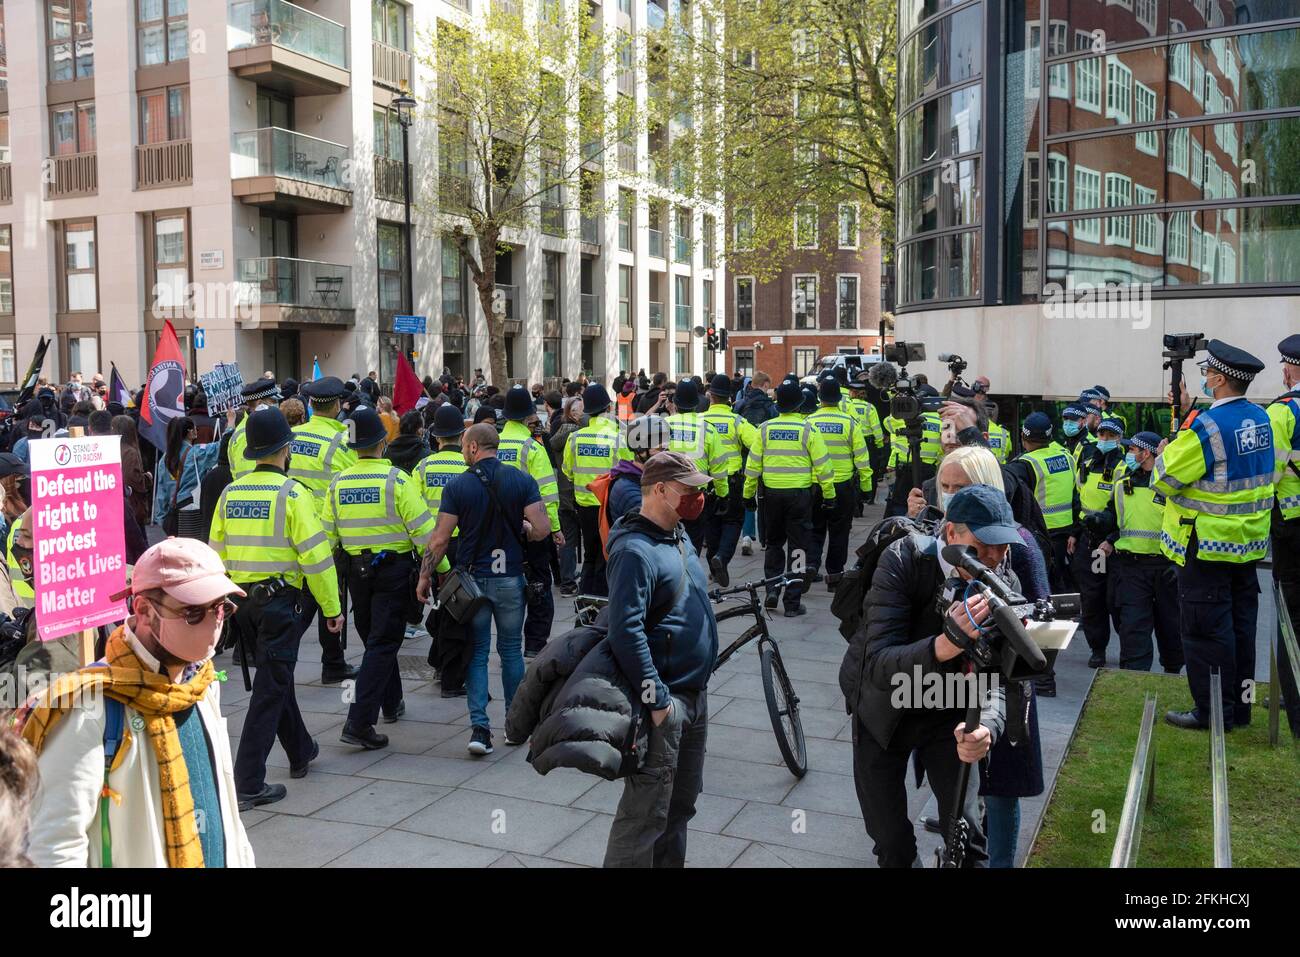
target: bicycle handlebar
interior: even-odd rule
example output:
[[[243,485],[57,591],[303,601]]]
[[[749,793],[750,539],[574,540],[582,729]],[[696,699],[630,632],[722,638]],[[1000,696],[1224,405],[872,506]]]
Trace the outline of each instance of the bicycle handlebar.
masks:
[[[746,592],[752,593],[761,588],[767,588],[784,587],[792,581],[784,574],[780,574],[771,578],[747,583],[726,589],[715,589],[709,592],[708,596],[712,602],[729,596]]]

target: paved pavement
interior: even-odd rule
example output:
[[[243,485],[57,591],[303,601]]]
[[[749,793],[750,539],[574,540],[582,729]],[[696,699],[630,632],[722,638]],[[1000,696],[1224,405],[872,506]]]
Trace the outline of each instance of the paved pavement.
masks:
[[[622,785],[566,769],[539,776],[526,761],[526,747],[508,748],[502,742],[503,709],[499,667],[493,654],[489,713],[495,730],[495,753],[476,759],[465,751],[469,730],[465,698],[441,699],[438,687],[423,680],[405,680],[407,712],[399,723],[379,726],[391,738],[387,750],[367,751],[340,744],[339,735],[348,706],[339,687],[321,686],[314,625],[304,638],[297,674],[297,696],[307,724],[322,750],[306,779],[289,780],[286,756],[277,743],[269,757],[268,780],[287,785],[286,800],[242,814],[260,866],[487,866],[500,867],[599,866]],[[863,829],[852,778],[851,731],[836,677],[845,646],[829,609],[830,595],[819,583],[805,599],[810,615],[799,619],[774,618],[770,625],[800,699],[810,770],[798,781],[782,764],[764,702],[757,653],[751,644],[714,677],[709,689],[710,719],[704,786],[688,843],[687,865],[715,867],[875,866],[871,843]],[[1057,662],[1059,697],[1040,700],[1039,718],[1044,765],[1049,784],[1058,768],[1092,674],[1081,636]],[[230,674],[221,691],[233,747],[237,745],[248,702],[240,673],[224,655],[216,662]],[[1021,861],[1041,815],[1045,794],[1022,801]],[[738,555],[731,570],[733,584],[761,577],[762,551],[749,558]],[[572,604],[557,594],[556,635],[572,626]],[[917,827],[922,859],[929,866],[939,839]],[[405,643],[402,654],[424,659],[430,639],[422,635]],[[916,793],[909,780],[909,806],[915,820],[929,796],[928,788]],[[720,626],[724,644],[747,627],[743,618]],[[854,548],[872,522],[856,521]],[[360,641],[349,643],[349,660],[360,660]],[[1261,607],[1261,633],[1272,613]],[[1260,670],[1267,675],[1266,645]]]

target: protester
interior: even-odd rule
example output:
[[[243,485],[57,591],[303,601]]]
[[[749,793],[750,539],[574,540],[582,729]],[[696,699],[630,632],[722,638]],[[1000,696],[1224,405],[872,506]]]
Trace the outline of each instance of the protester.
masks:
[[[0,870],[34,867],[29,855],[29,824],[30,808],[38,790],[39,776],[36,756],[30,745],[11,729],[0,727]]]
[[[145,470],[134,420],[128,415],[117,415],[112,418],[112,431],[122,437],[120,444],[123,480],[129,490],[128,505],[130,511],[142,528],[148,527],[151,518],[152,486],[152,475]]]
[[[214,465],[219,449],[218,443],[196,444],[197,431],[192,420],[178,415],[167,424],[167,446],[156,477],[154,496],[154,520],[169,534],[179,534],[179,513],[192,503],[202,477]]]
[[[307,421],[306,409],[302,401],[295,397],[283,400],[280,404],[280,408],[291,428]]]
[[[582,537],[575,497],[574,480],[561,469],[569,437],[588,423],[581,397],[568,397],[561,400],[561,414],[555,420],[547,446],[556,476],[559,493],[559,518],[565,544],[559,549],[560,593],[565,596],[575,595],[579,592],[578,565],[584,544]]]

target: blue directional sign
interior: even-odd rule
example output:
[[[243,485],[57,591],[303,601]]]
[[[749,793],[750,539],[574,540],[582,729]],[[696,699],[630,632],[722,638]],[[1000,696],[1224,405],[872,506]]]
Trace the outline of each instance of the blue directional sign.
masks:
[[[426,316],[398,315],[394,317],[394,331],[398,333],[411,334],[424,334],[426,330]]]
[[[202,349],[205,345],[205,333],[204,329],[200,327],[196,327],[193,334],[194,340],[194,345],[195,349]]]

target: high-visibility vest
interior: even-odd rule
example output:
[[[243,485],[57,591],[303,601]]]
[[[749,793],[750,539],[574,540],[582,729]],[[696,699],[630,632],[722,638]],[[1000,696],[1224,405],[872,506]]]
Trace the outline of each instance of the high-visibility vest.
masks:
[[[244,453],[247,446],[246,430],[247,420],[247,415],[233,429],[228,448],[228,457],[232,478],[237,478],[252,471],[255,466],[255,461],[245,458]]]
[[[1075,483],[1075,463],[1072,456],[1056,442],[1052,442],[1047,446],[1023,453],[1019,458],[1031,464],[1035,478],[1034,493],[1049,532],[1071,526],[1073,522],[1073,502]]]
[[[294,427],[288,475],[297,480],[313,493],[319,514],[324,505],[325,494],[332,479],[339,473],[357,463],[359,457],[347,446],[348,432],[346,424],[318,413],[311,419]]]
[[[834,407],[823,406],[807,418],[821,434],[828,451],[836,483],[852,480],[854,470],[858,471],[860,484],[868,488],[872,472],[865,439],[853,415]]]
[[[758,438],[746,462],[744,492],[746,498],[755,497],[760,480],[765,487],[776,489],[795,489],[808,488],[815,482],[820,483],[825,499],[835,498],[835,482],[829,452],[819,430],[803,416],[788,411],[758,426]]]
[[[439,512],[442,495],[447,484],[456,476],[467,470],[461,447],[456,445],[445,447],[421,460],[416,467],[413,477],[435,521]],[[457,537],[459,533],[459,524],[453,529],[452,536]]]
[[[865,438],[869,442],[874,443],[877,448],[884,448],[884,435],[879,414],[875,406],[865,399],[849,398],[842,403],[842,408],[854,415]]]
[[[1149,478],[1143,481],[1138,473],[1133,473],[1116,483],[1113,494],[1117,523],[1118,535],[1114,544],[1115,550],[1137,554],[1161,554],[1161,531],[1163,523],[1165,498],[1150,485]]]
[[[24,579],[24,574],[18,561],[14,555],[13,549],[17,534],[21,526],[21,515],[10,524],[6,545],[6,561],[14,594],[17,599],[34,599],[34,586]]]
[[[219,554],[231,579],[239,585],[280,576],[290,585],[302,589],[305,581],[326,619],[340,615],[339,593],[331,542],[316,512],[313,496],[295,480],[276,469],[261,466],[235,480],[222,491],[213,516],[209,545]]]
[[[1007,464],[1012,448],[1012,438],[1009,431],[997,422],[990,422],[988,429],[988,440],[990,449],[1001,464]]]
[[[1274,400],[1267,409],[1274,433],[1275,483],[1275,495],[1283,520],[1300,519],[1300,387]]]
[[[937,412],[922,412],[923,430],[920,445],[920,459],[923,464],[937,465],[943,454],[941,439],[942,422]],[[883,421],[884,428],[891,434],[891,447],[889,467],[894,468],[910,464],[910,450],[906,439],[897,433],[904,427],[904,421],[889,415]]]
[[[626,423],[631,421],[635,416],[635,405],[636,393],[626,395],[620,394],[617,399],[617,412],[619,420]]]
[[[1126,473],[1125,461],[1118,448],[1108,453],[1102,453],[1095,449],[1081,460],[1076,471],[1076,482],[1081,510],[1085,513],[1103,511],[1111,498],[1116,484]]]
[[[701,416],[716,432],[721,450],[720,457],[721,470],[728,476],[736,474],[742,467],[742,451],[747,451],[752,447],[757,437],[757,429],[742,416],[732,411],[726,402],[715,402]]]
[[[1197,556],[1206,561],[1247,562],[1262,559],[1267,552],[1275,473],[1274,427],[1265,410],[1242,397],[1194,414],[1186,426],[1158,457],[1153,471],[1155,488],[1166,497],[1161,549],[1178,564],[1184,564],[1193,529],[1197,539]]]
[[[679,412],[666,417],[665,421],[670,430],[669,450],[679,452],[695,460],[697,468],[714,478],[713,489],[717,497],[726,497],[729,489],[722,446],[717,433],[709,421],[705,420],[699,412]]]
[[[545,448],[533,438],[522,422],[511,420],[506,422],[500,434],[497,457],[500,462],[530,474],[538,483],[540,493],[549,517],[553,533],[560,530],[558,513],[559,497],[558,483],[548,454]]]
[[[575,504],[591,507],[600,504],[597,498],[586,486],[600,476],[608,473],[620,457],[630,458],[630,452],[620,441],[621,433],[616,423],[602,416],[591,418],[588,425],[571,432],[565,444],[561,472],[573,483]]]
[[[331,480],[325,496],[322,525],[326,533],[350,555],[357,555],[364,551],[404,553],[422,550],[434,527],[435,519],[414,480],[386,459],[366,458],[340,472]]]

